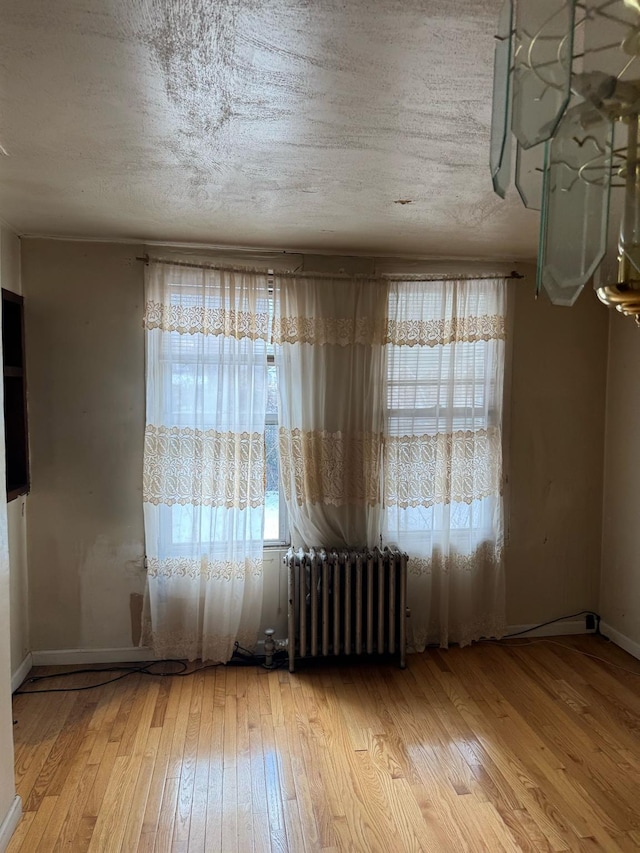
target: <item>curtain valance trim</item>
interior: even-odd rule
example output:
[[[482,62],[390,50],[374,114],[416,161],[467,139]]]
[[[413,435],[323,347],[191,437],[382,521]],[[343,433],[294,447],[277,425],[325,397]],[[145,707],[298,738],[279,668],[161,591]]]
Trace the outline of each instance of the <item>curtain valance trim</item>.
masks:
[[[368,317],[349,318],[345,317],[327,317],[281,316],[274,319],[272,341],[276,345],[305,343],[319,346],[328,345],[348,346],[354,344],[381,345],[385,342],[386,324],[385,320]]]
[[[372,318],[313,318],[297,316],[278,317],[274,320],[272,342],[277,345],[294,344],[329,345],[348,346],[353,344],[433,347],[457,343],[473,343],[481,341],[506,340],[506,318],[502,315],[492,314],[447,319],[419,321],[415,320],[398,321],[389,319],[383,325]]]
[[[335,318],[279,317],[274,320],[273,335],[269,335],[270,316],[266,313],[206,308],[202,306],[185,306],[170,305],[149,301],[146,305],[144,328],[150,331],[156,329],[166,332],[193,335],[199,334],[230,337],[242,339],[271,341],[276,344],[308,343],[317,345],[330,344],[344,346],[355,343],[368,344],[391,344],[397,346],[435,346],[458,342],[504,340],[506,336],[506,317],[499,315],[486,315],[448,319],[420,321],[414,320],[402,321],[388,320],[386,332],[379,322],[366,318]]]
[[[145,307],[144,328],[150,331],[156,329],[166,332],[193,335],[198,334],[231,337],[238,339],[260,340],[269,341],[270,318],[268,313],[219,308],[211,308],[200,305],[196,306],[175,305],[148,300]]]
[[[434,320],[388,320],[387,331],[384,343],[396,346],[423,346],[432,347],[459,342],[464,343],[474,343],[479,341],[506,340],[506,317],[500,314],[475,315]]]

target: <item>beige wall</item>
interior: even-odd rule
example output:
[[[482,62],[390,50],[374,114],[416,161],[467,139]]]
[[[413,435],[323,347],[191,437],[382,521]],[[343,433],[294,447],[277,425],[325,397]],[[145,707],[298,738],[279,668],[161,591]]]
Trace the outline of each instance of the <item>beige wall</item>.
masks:
[[[510,464],[509,539],[507,550],[507,615],[510,625],[530,624],[598,606],[599,569],[601,545],[601,511],[608,314],[588,286],[571,309],[552,306],[544,296],[534,301],[533,275],[528,281],[516,283],[509,441]]]
[[[23,239],[23,285],[26,309],[32,486],[28,504],[28,545],[32,638],[33,650],[131,647],[132,643],[130,596],[143,590],[142,447],[144,424],[144,358],[142,324],[143,269],[135,259],[142,249],[135,246]]]
[[[28,582],[26,548],[26,507],[27,497],[23,496],[13,500],[7,506],[8,534],[10,565],[10,618],[11,640],[11,665],[12,673],[16,672],[30,649],[28,595]],[[22,293],[20,266],[20,241],[18,237],[3,226],[0,230],[0,283],[3,288],[18,293]]]
[[[16,673],[31,649],[29,622],[29,614],[26,530],[26,510],[27,496],[20,496],[7,504],[8,536],[10,563],[10,594],[11,666],[12,674]]]
[[[640,384],[637,380],[640,370],[640,331],[632,320],[612,310],[610,314],[609,363],[607,391],[604,494],[603,499],[603,529],[602,574],[600,590],[600,603],[602,618],[611,627],[633,643],[640,645],[640,446],[637,441],[640,430]]]
[[[11,609],[12,602],[7,520],[6,501],[1,501],[0,506],[0,844],[4,836],[8,835],[10,811],[16,806],[15,791],[13,757],[13,731],[11,701],[11,635],[10,626],[12,618]],[[3,228],[0,234],[0,275],[5,276],[10,268],[12,238],[5,234]],[[5,461],[4,442],[2,442],[0,452],[0,483],[5,484]],[[0,405],[0,435],[4,435],[4,423],[3,406]]]
[[[31,430],[32,490],[28,503],[30,591],[33,649],[118,648],[132,646],[130,594],[141,593],[144,585],[141,489],[144,378],[142,316],[143,268],[135,259],[142,247],[28,239],[23,241],[23,283],[26,299]],[[539,622],[597,604],[599,553],[607,313],[588,292],[572,310],[551,307],[545,300],[534,301],[532,283],[517,282],[512,289],[515,305],[509,439],[511,460],[510,497],[510,542],[507,551],[508,622],[515,625]],[[278,611],[278,589],[267,587],[262,626],[284,624],[282,602]],[[283,603],[286,597],[286,578],[274,567]]]

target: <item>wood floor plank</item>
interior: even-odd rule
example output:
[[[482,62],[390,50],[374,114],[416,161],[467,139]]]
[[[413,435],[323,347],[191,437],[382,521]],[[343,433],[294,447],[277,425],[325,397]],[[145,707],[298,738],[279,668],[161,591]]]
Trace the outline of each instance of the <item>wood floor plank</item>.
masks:
[[[54,813],[57,804],[58,798],[44,796],[40,802],[38,809],[32,813],[34,816],[26,833],[19,849],[21,853],[30,853],[40,849],[40,843],[45,832],[48,823]]]
[[[513,705],[521,713],[513,717],[529,728],[535,713],[538,723],[535,736],[531,731],[528,740],[538,742],[535,764],[541,773],[547,773],[558,790],[558,802],[562,804],[562,812],[573,825],[578,837],[590,837],[590,831],[583,817],[585,806],[585,785],[588,789],[598,774],[595,766],[589,774],[584,774],[577,762],[567,767],[566,756],[559,751],[552,749],[553,743],[545,738],[550,725],[561,731],[576,730],[575,716],[566,706],[562,707],[556,702],[546,702],[543,712],[539,686],[530,680],[527,690],[521,689],[521,684],[512,684],[511,696]],[[606,828],[611,820],[623,831],[629,829],[630,816],[623,802],[615,801],[601,788],[598,800],[601,806],[598,818]],[[556,765],[554,774],[549,772],[546,760],[551,755],[555,756],[552,765]],[[513,667],[507,668],[514,680],[518,676]],[[546,683],[544,689],[554,696],[553,688]],[[614,842],[607,838],[608,843],[614,850]]]
[[[141,676],[134,675],[122,681],[124,685],[122,700],[118,709],[117,715],[113,721],[110,736],[110,741],[120,743],[125,733],[138,688],[140,684]]]
[[[237,673],[236,694],[236,774],[237,796],[238,842],[238,851],[251,850],[253,846],[251,763],[250,736],[248,717],[248,708],[246,668],[240,668]]]
[[[282,848],[286,834],[283,806],[283,784],[276,750],[275,735],[272,716],[270,714],[262,716],[262,736],[264,763],[266,796],[269,829],[272,849],[277,850]]]
[[[403,850],[419,852],[438,848],[439,836],[436,827],[432,824],[424,822],[420,807],[404,777],[394,777],[385,765],[375,761],[368,750],[358,750],[354,756],[359,765],[366,785],[377,792],[372,802],[374,809],[380,801],[388,805],[390,821],[388,830],[390,843],[394,844],[394,839],[401,845]]]
[[[76,753],[75,757],[68,767],[62,764],[60,778],[56,783],[50,784],[47,796],[57,796],[56,806],[40,841],[40,849],[51,851],[55,849],[65,826],[68,822],[69,811],[76,808],[81,790],[81,785],[87,765],[87,759],[91,751],[91,734],[85,739],[90,741]],[[91,773],[90,778],[95,774]],[[85,784],[89,781],[85,779]]]
[[[456,817],[453,800],[447,795],[443,795],[433,786],[425,784],[411,784],[409,788],[422,816],[425,828],[423,832],[428,835],[432,833],[436,835],[438,842],[433,844],[427,841],[422,841],[423,836],[418,836],[423,844],[428,849],[446,849],[447,845],[457,850],[468,850],[469,846]]]
[[[16,781],[26,807],[8,853],[59,853],[73,851],[199,853],[384,851],[389,853],[555,851],[638,851],[640,841],[640,678],[607,663],[640,673],[640,663],[597,636],[583,636],[548,642],[476,645],[409,656],[407,671],[373,661],[342,663],[331,661],[293,673],[252,668],[218,667],[180,678],[135,675],[92,691],[14,697]],[[584,651],[608,662],[582,656]]]
[[[194,782],[191,812],[191,818],[188,849],[190,853],[203,853],[206,849],[206,819],[211,751],[215,676],[213,670],[204,670],[203,675],[202,696],[200,713]]]
[[[23,841],[28,834],[32,823],[36,816],[36,811],[32,812],[23,812],[20,822],[11,839],[7,848],[6,853],[18,853],[22,848]]]
[[[395,822],[392,807],[372,769],[366,753],[356,752],[350,745],[347,728],[342,722],[338,700],[333,686],[326,686],[323,692],[323,701],[319,707],[320,718],[328,747],[328,754],[332,768],[332,785],[330,791],[335,796],[343,798],[348,827],[354,835],[363,839],[366,849],[389,849],[389,845],[404,826]],[[405,837],[400,836],[400,841],[407,850],[417,850],[417,843],[412,834],[408,832]]]
[[[197,755],[203,702],[204,680],[204,672],[198,672],[189,679],[192,689],[186,724],[182,757],[176,819],[174,827],[174,845],[184,844],[188,845],[191,823],[191,818],[196,770]]]
[[[297,725],[298,736],[295,742],[299,749],[299,765],[302,770],[312,807],[312,812],[308,820],[316,827],[318,840],[322,849],[336,846],[337,840],[332,811],[324,794],[324,777],[328,771],[321,765],[320,756],[322,749],[322,738],[315,735],[309,715],[310,710],[306,701],[305,693],[302,689],[302,680],[297,687],[292,688],[293,705],[295,712],[295,721],[291,720],[291,725]],[[336,817],[345,817],[343,812]],[[315,713],[312,707],[311,713]]]
[[[114,724],[118,716],[124,696],[124,692],[115,685],[106,686],[104,696],[101,688],[98,704],[89,728],[94,731],[96,736],[91,754],[88,760],[89,764],[100,764],[105,753],[108,743],[112,742],[111,736]]]
[[[224,705],[216,701],[226,687],[226,671],[221,668],[216,671],[214,687],[214,700],[212,718],[212,726],[209,767],[205,836],[205,850],[210,851],[222,851],[223,780],[225,710]]]
[[[321,847],[309,785],[309,781],[306,775],[300,737],[299,727],[301,722],[295,707],[292,684],[290,680],[281,684],[281,693],[284,715],[287,722],[284,728],[286,734],[287,744],[282,749],[289,754],[295,794],[295,798],[302,827],[304,846],[304,851],[317,851]]]
[[[501,703],[501,713],[494,722],[491,732],[500,739],[502,747],[498,754],[500,758],[508,758],[517,778],[521,774],[525,775],[527,788],[533,796],[528,797],[536,814],[561,839],[559,850],[576,843],[575,839],[584,833],[582,809],[575,807],[575,791],[566,785],[566,780],[560,771],[565,770],[562,762],[548,750],[540,738],[538,728],[529,726],[533,715],[526,712],[526,706],[522,707],[522,714],[517,710],[519,685],[514,682],[514,674],[506,668],[504,674],[510,686],[509,693],[510,701]],[[536,698],[544,705],[544,696],[541,690]],[[491,668],[492,677],[496,677],[497,665]],[[432,674],[439,678],[438,670],[431,668]],[[466,709],[458,707],[463,715],[467,713]],[[545,706],[544,713],[549,713],[549,707]],[[554,846],[558,844],[557,836],[553,841]],[[491,723],[491,717],[487,716],[487,721]],[[459,690],[465,689],[460,685]]]
[[[60,853],[72,847],[79,833],[80,827],[87,801],[96,779],[99,768],[97,764],[86,764],[82,776],[77,787],[73,793],[72,805],[68,810],[61,828],[53,853]]]
[[[100,851],[108,849],[108,845],[117,850],[122,843],[126,829],[126,820],[131,804],[137,781],[143,765],[143,761],[159,687],[156,681],[140,683],[141,696],[131,704],[131,710],[135,709],[137,724],[134,737],[131,741],[127,738],[127,754],[117,754],[96,822],[89,847],[89,851]]]
[[[141,835],[155,837],[158,825],[160,808],[167,774],[168,763],[175,730],[175,718],[170,719],[164,718],[164,722],[162,727],[148,795],[141,830]],[[156,720],[155,715],[152,722]]]
[[[179,703],[176,710],[174,735],[170,752],[167,769],[167,778],[180,778],[182,771],[182,763],[189,720],[189,715],[193,684],[191,678],[179,678]]]
[[[222,850],[231,853],[238,853],[238,809],[237,786],[237,755],[236,748],[238,735],[236,724],[237,707],[236,684],[236,672],[229,669],[226,673],[227,692],[224,709],[224,733],[222,767],[223,771],[222,780]]]
[[[24,720],[29,708],[25,707],[24,712],[20,714],[18,724],[14,729],[14,738],[18,745],[15,762],[16,789],[22,799],[25,812],[32,810],[27,806],[40,774],[47,763],[52,750],[75,703],[75,697],[62,694],[61,699],[52,706],[48,715],[42,721],[42,726],[39,732],[28,729],[23,732],[20,728],[20,720]],[[29,697],[23,696],[17,698],[29,702]],[[37,701],[42,697],[32,697]]]
[[[250,730],[250,766],[252,807],[251,820],[253,831],[253,840],[256,853],[270,853],[271,849],[265,767],[261,728],[256,727]]]
[[[84,808],[83,817],[97,819],[111,776],[116,759],[119,746],[119,742],[116,741],[108,743],[104,753],[103,759],[97,767],[98,768],[93,785],[90,791]]]
[[[150,728],[144,750],[139,772],[129,805],[122,845],[122,850],[137,850],[145,815],[147,801],[158,751],[161,734],[161,728]]]
[[[172,776],[166,778],[160,810],[159,809],[160,817],[155,835],[155,842],[154,849],[159,852],[172,851],[173,847],[172,843],[177,801],[179,789],[179,778]]]
[[[327,785],[331,783],[333,771],[324,759],[327,749],[323,731],[318,722],[318,704],[314,693],[312,677],[303,676],[299,681],[300,687],[292,691],[297,718],[299,722],[299,738],[306,777],[309,783],[315,817],[320,843],[323,848],[336,846],[338,842],[338,832],[344,825],[345,811],[343,803],[338,800],[330,801],[326,794]]]

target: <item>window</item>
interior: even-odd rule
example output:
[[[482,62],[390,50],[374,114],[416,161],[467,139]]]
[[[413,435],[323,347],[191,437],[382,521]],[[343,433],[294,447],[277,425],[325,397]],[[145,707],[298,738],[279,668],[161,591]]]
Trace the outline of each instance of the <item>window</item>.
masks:
[[[495,295],[490,287],[458,287],[448,283],[400,282],[389,290],[388,314],[391,327],[405,331],[390,334],[385,350],[387,387],[385,457],[386,475],[383,486],[387,499],[395,493],[387,489],[392,467],[403,473],[396,478],[396,500],[386,500],[387,530],[415,533],[457,530],[460,534],[492,528],[493,505],[483,497],[495,494],[493,479],[499,475],[500,390],[502,383],[498,340],[483,333],[455,331],[459,325],[499,316]],[[269,546],[282,546],[289,542],[288,517],[280,479],[278,400],[278,374],[273,344],[267,343],[268,317],[274,317],[274,294],[263,273],[263,286],[256,309],[264,321],[260,339],[249,341],[243,337],[173,333],[162,337],[156,360],[161,376],[164,421],[178,427],[225,431],[232,427],[230,411],[253,437],[259,460],[263,434],[266,465],[264,476],[264,515],[261,511],[262,470],[258,463],[251,464],[260,494],[254,501],[256,521],[251,524],[250,537]],[[200,488],[206,498],[195,512],[172,506],[162,528],[168,549],[177,554],[195,540],[214,547],[231,536],[214,522],[205,494],[221,468],[208,469],[198,482],[192,473],[185,474],[180,493]],[[199,305],[213,316],[223,306],[223,296],[214,289],[202,296],[201,286],[180,285],[169,298],[182,324]],[[498,473],[492,479],[488,472],[492,464]],[[319,313],[315,308],[302,315],[311,317]],[[248,412],[248,397],[254,400],[252,411]],[[229,468],[237,477],[240,468]],[[458,489],[450,485],[458,477]]]
[[[431,345],[431,341],[389,347],[387,366],[388,436],[415,436],[431,439],[431,450],[427,439],[423,452],[429,459],[425,466],[434,476],[434,493],[440,493],[440,501],[416,501],[401,509],[397,506],[391,507],[391,527],[409,536],[426,531],[436,533],[449,529],[459,539],[475,531],[493,529],[493,502],[480,499],[443,501],[444,479],[458,475],[464,464],[462,445],[466,437],[478,436],[469,467],[471,478],[479,477],[496,464],[494,445],[500,435],[502,374],[501,342],[494,339],[475,339],[471,335],[468,341],[461,339],[454,343]],[[450,302],[452,292],[435,285],[418,289],[409,287],[392,291],[389,304],[390,316],[413,325],[414,331],[421,323],[442,335],[451,312]],[[472,303],[471,314],[479,317],[498,314],[493,290],[488,287],[464,298]],[[464,316],[459,309],[453,317]]]
[[[265,523],[264,538],[266,547],[288,544],[289,540],[287,513],[280,480],[280,471],[278,441],[278,426],[277,373],[273,344],[267,347],[268,374],[267,401],[265,431],[266,465]]]
[[[7,501],[29,492],[28,426],[27,428],[26,382],[24,351],[24,308],[23,297],[3,289],[2,294],[2,330],[3,352],[4,403]]]
[[[166,336],[159,354],[164,388],[164,396],[169,408],[169,421],[179,427],[191,423],[194,401],[201,396],[204,403],[202,429],[209,429],[213,425],[218,404],[218,396],[233,393],[221,384],[221,374],[228,375],[228,361],[233,360],[236,365],[236,389],[248,388],[251,383],[256,388],[263,380],[264,350],[259,342],[253,343],[254,361],[242,353],[245,346],[242,342],[220,336],[203,340],[196,336],[172,334]],[[264,544],[268,547],[288,544],[288,528],[285,504],[281,491],[279,472],[277,378],[273,345],[265,344],[267,363],[267,402],[265,423],[266,483],[264,525]],[[200,506],[190,512],[184,507],[162,507],[161,512],[167,514],[162,529],[167,550],[176,555],[187,550],[194,539],[211,543],[211,548],[215,551],[215,542],[228,536],[225,531],[214,529],[211,508]],[[186,287],[172,295],[172,302],[186,309],[198,304],[202,297],[196,289],[191,300]],[[213,312],[220,306],[215,296],[209,296],[205,304]]]

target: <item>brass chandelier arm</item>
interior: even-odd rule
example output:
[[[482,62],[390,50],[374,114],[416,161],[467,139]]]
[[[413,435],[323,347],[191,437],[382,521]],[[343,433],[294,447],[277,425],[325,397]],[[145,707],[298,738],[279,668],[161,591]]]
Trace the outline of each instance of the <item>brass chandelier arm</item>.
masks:
[[[625,316],[633,316],[640,326],[640,281],[634,282],[625,282],[600,287],[596,291],[598,297],[604,304],[617,310]]]

